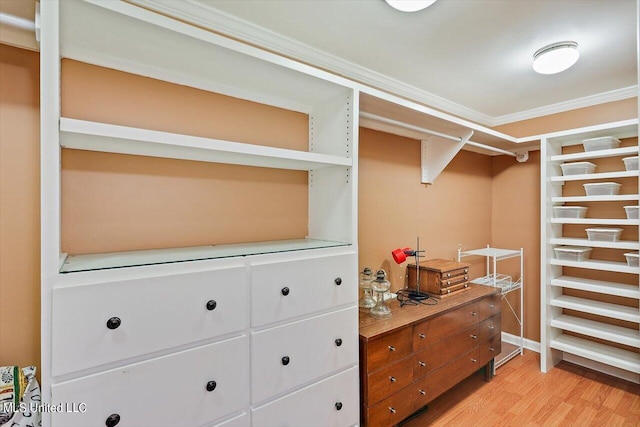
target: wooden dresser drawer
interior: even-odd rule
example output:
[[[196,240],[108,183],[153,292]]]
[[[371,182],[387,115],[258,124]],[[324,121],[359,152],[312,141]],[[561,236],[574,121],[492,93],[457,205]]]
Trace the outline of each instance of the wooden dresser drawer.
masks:
[[[478,325],[479,329],[478,330],[479,340],[481,343],[488,342],[490,338],[498,334],[501,330],[501,314],[497,314],[483,321]]]
[[[484,320],[501,312],[501,299],[502,297],[500,293],[496,293],[478,301],[477,309],[478,313],[478,321]]]
[[[345,371],[257,408],[253,410],[251,426],[256,427],[285,426],[326,427],[328,426],[343,427],[355,426],[358,422],[359,410],[358,397],[358,370],[356,366]]]
[[[367,421],[363,424],[369,427],[387,427],[395,425],[428,403],[423,392],[416,384],[412,384],[377,404],[367,408],[363,406],[363,416]]]
[[[418,324],[413,327],[413,347],[414,351],[421,350],[445,337],[462,329],[464,329],[478,322],[478,314],[477,303],[475,302],[450,311]]]
[[[480,343],[479,350],[479,361],[482,365],[482,363],[486,363],[497,356],[501,351],[501,334],[494,334],[487,342]]]
[[[365,404],[372,405],[378,402],[403,388],[413,382],[412,357],[407,358],[384,367],[368,375],[367,380],[367,386],[369,390],[368,398]]]
[[[249,405],[247,391],[249,386],[248,363],[248,337],[244,336],[208,345],[89,376],[52,385],[51,402],[54,406],[58,404],[86,403],[86,412],[56,412],[51,414],[52,425],[73,427],[104,426],[108,417],[118,415],[121,426],[146,426],[169,427],[193,425],[203,425]]]
[[[424,376],[457,358],[479,344],[478,325],[473,326],[448,336],[441,340],[414,354],[413,359],[413,368],[414,378],[419,378]]]
[[[206,339],[244,329],[247,325],[247,305],[237,303],[247,299],[247,274],[245,266],[192,273],[53,289],[52,294],[52,375],[57,376],[156,351]]]
[[[403,359],[412,354],[412,332],[411,328],[404,328],[398,331],[374,341],[368,343],[366,351],[366,363],[368,372],[372,372],[389,364]]]
[[[358,264],[353,254],[306,258],[277,262],[269,262],[253,261],[251,267],[251,324],[255,327],[285,320],[357,301],[358,286],[357,281],[357,272],[354,267]]]
[[[276,394],[284,392],[326,374],[358,364],[358,348],[356,322],[358,311],[357,307],[353,307],[257,332],[251,334],[251,364],[252,380],[251,395],[252,403],[259,403]]]

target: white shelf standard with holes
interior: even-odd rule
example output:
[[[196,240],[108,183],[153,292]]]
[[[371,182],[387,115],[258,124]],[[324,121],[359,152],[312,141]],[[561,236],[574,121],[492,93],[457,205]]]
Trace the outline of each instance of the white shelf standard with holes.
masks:
[[[640,298],[639,267],[629,266],[625,260],[623,253],[640,250],[640,243],[636,240],[621,240],[612,242],[592,241],[584,238],[568,237],[563,234],[563,225],[575,227],[583,224],[586,228],[592,225],[634,227],[634,233],[640,224],[639,219],[626,219],[623,205],[638,203],[638,171],[626,171],[622,157],[638,155],[638,145],[626,143],[624,139],[638,137],[638,119],[624,121],[544,135],[541,142],[541,364],[542,372],[547,372],[562,359],[635,382],[640,382],[640,336],[638,331],[640,316],[637,307]],[[619,195],[605,196],[587,196],[566,193],[564,184],[573,181],[600,180],[618,178],[625,180]],[[563,176],[560,167],[562,163],[593,159],[596,164],[598,159],[619,158],[620,169],[609,172]],[[590,257],[584,261],[562,260],[555,258],[554,247],[563,245],[595,248],[594,251],[605,249],[609,252],[607,260]],[[583,139],[612,136],[624,141],[620,148],[565,153],[562,148],[581,144]],[[555,218],[553,208],[562,203],[587,203],[590,213],[598,218]],[[610,213],[619,206],[619,212],[608,219],[602,212]],[[565,268],[572,268],[572,274],[565,272]],[[615,298],[614,303],[604,297]],[[601,208],[601,203],[606,204],[607,208]]]
[[[471,280],[472,283],[501,288],[502,294],[502,299],[506,302],[518,324],[520,329],[519,334],[519,345],[495,362],[494,368],[497,368],[518,355],[522,355],[524,347],[523,321],[524,319],[523,306],[524,262],[523,249],[516,250],[493,248],[488,246],[484,248],[466,251],[458,250],[458,262],[464,257],[473,256],[480,256],[485,257],[486,261],[485,276]],[[519,257],[520,267],[519,277],[515,281],[509,276],[497,273],[498,269],[498,261]],[[507,297],[508,294],[517,290],[520,291],[519,311],[515,309]]]
[[[43,413],[43,426],[128,425],[232,425],[291,424],[291,413],[314,413],[319,424],[350,426],[358,423],[357,243],[358,111],[359,96],[357,85],[345,79],[126,1],[75,0],[67,1],[48,0],[40,5],[41,39],[41,239],[42,399],[45,404],[84,401],[91,402],[86,413]],[[71,149],[196,161],[247,166],[308,171],[308,235],[299,239],[94,254],[66,254],[61,252],[61,151]],[[224,140],[61,116],[61,60],[68,59],[308,115],[308,149],[299,151],[255,144],[251,141]],[[178,378],[170,391],[161,382],[169,371]],[[171,405],[187,409],[168,416],[156,408]],[[248,375],[253,366],[263,366],[262,376]],[[262,410],[277,406],[277,414]]]

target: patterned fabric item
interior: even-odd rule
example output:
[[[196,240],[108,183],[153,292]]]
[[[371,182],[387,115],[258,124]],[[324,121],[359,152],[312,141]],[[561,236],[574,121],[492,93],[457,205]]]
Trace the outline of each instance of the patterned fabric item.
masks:
[[[32,366],[21,369],[15,365],[10,367],[0,367],[0,427],[41,427],[41,415],[39,407],[41,401],[41,397],[39,385],[35,377],[36,368]]]

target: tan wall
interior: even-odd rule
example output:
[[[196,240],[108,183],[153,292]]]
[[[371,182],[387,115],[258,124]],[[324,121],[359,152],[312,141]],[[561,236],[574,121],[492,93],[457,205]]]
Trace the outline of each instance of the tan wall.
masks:
[[[40,366],[40,263],[39,134],[39,55],[33,52],[0,45],[0,365]]]

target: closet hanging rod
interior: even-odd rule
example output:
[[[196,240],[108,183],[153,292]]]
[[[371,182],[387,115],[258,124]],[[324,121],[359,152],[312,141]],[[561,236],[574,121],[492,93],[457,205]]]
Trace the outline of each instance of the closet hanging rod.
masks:
[[[425,128],[390,119],[369,113],[361,112],[360,117],[373,120],[407,129],[429,134],[458,142],[462,141],[462,138],[446,134]],[[518,158],[521,156],[513,152],[468,140],[466,144],[487,150],[507,155]]]
[[[11,26],[20,29],[30,31],[35,31],[36,27],[35,22],[24,18],[19,17],[9,14],[0,12],[0,24],[5,25]]]

